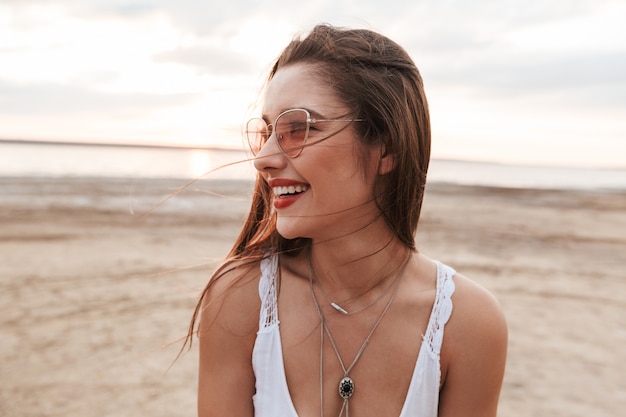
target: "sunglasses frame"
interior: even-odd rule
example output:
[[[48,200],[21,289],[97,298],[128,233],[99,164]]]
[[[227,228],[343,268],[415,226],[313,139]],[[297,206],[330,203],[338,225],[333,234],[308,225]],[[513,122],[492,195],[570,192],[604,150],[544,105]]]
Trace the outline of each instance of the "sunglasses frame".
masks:
[[[321,119],[313,118],[308,110],[300,108],[295,108],[284,111],[278,115],[273,123],[268,123],[265,119],[258,117],[247,120],[245,132],[247,141],[252,153],[256,156],[262,149],[272,136],[276,136],[278,148],[289,158],[295,158],[299,156],[307,144],[311,125],[320,122],[345,122],[347,123],[364,121],[364,119],[349,119],[345,118],[333,119]],[[280,118],[285,115],[294,112],[303,112],[306,116],[306,130],[302,144],[296,148],[284,149],[281,143],[280,138],[275,135],[275,128]],[[250,138],[251,131],[249,129],[250,124],[256,121],[260,121],[264,123],[266,128],[266,140],[261,144],[256,152],[253,142]],[[343,128],[339,130],[313,143],[317,143],[329,138],[337,134],[343,130]],[[297,150],[296,154],[290,154],[290,152],[295,150]],[[254,132],[254,136],[260,134],[259,132]]]

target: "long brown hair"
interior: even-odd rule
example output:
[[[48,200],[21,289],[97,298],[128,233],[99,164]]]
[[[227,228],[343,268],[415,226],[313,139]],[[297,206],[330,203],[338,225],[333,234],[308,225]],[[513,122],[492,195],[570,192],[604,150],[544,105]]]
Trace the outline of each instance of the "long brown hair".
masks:
[[[293,39],[282,52],[271,69],[266,82],[269,83],[280,68],[299,63],[310,64],[321,81],[330,85],[352,111],[354,116],[365,121],[354,125],[364,150],[371,145],[383,145],[384,152],[393,157],[393,168],[390,173],[378,176],[374,185],[377,205],[386,222],[397,238],[409,249],[415,250],[415,237],[422,204],[430,155],[431,134],[428,107],[420,74],[412,60],[404,49],[389,38],[370,30],[340,28],[327,25],[318,25],[305,37]],[[194,313],[185,345],[190,343],[202,302],[212,283],[226,271],[232,270],[226,266],[237,260],[255,262],[270,253],[295,253],[309,245],[308,239],[286,239],[277,234],[275,214],[271,205],[271,191],[266,181],[257,174],[250,212],[241,231],[228,256],[226,263],[216,271],[203,292]]]

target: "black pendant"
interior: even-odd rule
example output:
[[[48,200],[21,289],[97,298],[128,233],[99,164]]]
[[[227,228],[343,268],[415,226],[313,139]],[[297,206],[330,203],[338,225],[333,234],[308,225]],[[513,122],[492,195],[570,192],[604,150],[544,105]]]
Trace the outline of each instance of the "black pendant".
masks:
[[[354,382],[350,377],[346,376],[340,381],[339,386],[339,395],[344,399],[348,399],[353,395],[355,388]]]

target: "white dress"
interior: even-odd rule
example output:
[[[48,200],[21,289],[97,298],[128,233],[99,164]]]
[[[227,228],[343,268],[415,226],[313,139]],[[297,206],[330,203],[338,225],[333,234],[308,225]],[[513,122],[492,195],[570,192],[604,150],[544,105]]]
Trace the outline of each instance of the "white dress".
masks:
[[[256,381],[256,392],[253,397],[255,413],[255,417],[298,417],[289,393],[285,374],[281,342],[277,300],[277,288],[276,281],[278,265],[278,256],[264,259],[261,263],[261,276],[259,284],[259,292],[262,304],[260,313],[259,330],[254,346],[252,360]],[[455,288],[453,278],[455,271],[451,268],[437,262],[437,291],[429,320],[413,373],[410,385],[400,417],[436,417],[438,410],[439,389],[441,376],[440,353],[445,326],[452,312],[452,302],[451,298]]]

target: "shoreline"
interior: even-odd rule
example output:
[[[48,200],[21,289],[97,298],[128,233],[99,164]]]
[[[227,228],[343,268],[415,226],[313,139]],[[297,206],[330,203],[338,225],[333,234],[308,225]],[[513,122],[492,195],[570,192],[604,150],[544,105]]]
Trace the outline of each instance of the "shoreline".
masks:
[[[255,179],[251,179],[232,177],[215,178],[166,177],[142,177],[120,176],[60,175],[0,175],[0,187],[5,187],[11,185],[40,183],[44,184],[77,183],[94,183],[111,185],[130,184],[141,184],[145,185],[159,183],[169,186],[182,187],[187,184],[207,184],[222,187],[228,184],[236,186],[253,186]],[[489,183],[459,181],[443,179],[429,179],[426,186],[427,190],[432,189],[436,191],[441,189],[458,188],[493,190],[508,190],[512,192],[522,191],[587,193],[592,194],[626,194],[626,182],[623,186],[619,185],[603,187],[591,187],[583,185],[577,186],[573,185],[561,186],[553,184],[537,185]],[[459,163],[473,163],[463,161]]]
[[[169,369],[181,344],[174,342],[184,335],[198,293],[235,239],[248,208],[253,183],[243,180],[201,180],[158,206],[188,180],[60,179],[25,179],[0,183],[0,358],[5,365],[0,369],[0,414],[18,417],[36,415],[75,417],[150,414],[154,416],[195,415],[196,345]],[[427,189],[417,240],[419,249],[487,287],[502,304],[509,323],[509,356],[500,405],[499,417],[556,416],[613,416],[626,406],[626,358],[621,347],[626,341],[626,232],[626,195],[618,192],[502,188],[431,183]]]

